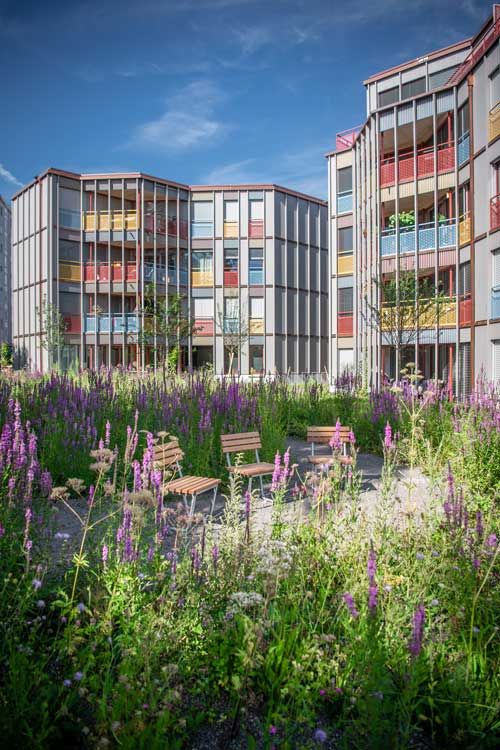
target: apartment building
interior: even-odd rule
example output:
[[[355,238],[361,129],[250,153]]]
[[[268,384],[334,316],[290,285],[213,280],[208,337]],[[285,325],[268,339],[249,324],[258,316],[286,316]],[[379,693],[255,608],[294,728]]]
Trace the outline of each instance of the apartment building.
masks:
[[[10,271],[11,265],[11,213],[10,208],[0,194],[0,343],[11,343],[11,275]]]
[[[75,363],[91,368],[102,366],[158,367],[166,352],[178,348],[181,368],[197,368],[211,364],[216,373],[227,372],[230,365],[242,375],[284,372],[292,375],[325,373],[328,361],[328,243],[326,202],[276,185],[190,186],[141,174],[77,174],[51,168],[13,196],[12,221],[13,342],[18,364],[45,371],[56,355],[64,369]],[[158,323],[157,310],[168,310],[172,300],[181,297],[182,315],[190,330],[176,341]],[[64,318],[64,343],[55,355],[47,345],[49,323],[55,310]]]
[[[494,5],[492,15],[474,37],[372,76],[365,81],[367,118],[364,124],[337,135],[335,150],[327,154],[329,194],[330,294],[330,370],[332,381],[347,368],[355,368],[368,384],[378,385],[383,378],[397,378],[407,362],[415,363],[426,379],[441,378],[458,396],[467,393],[482,369],[489,378],[500,380],[500,142],[500,5]]]

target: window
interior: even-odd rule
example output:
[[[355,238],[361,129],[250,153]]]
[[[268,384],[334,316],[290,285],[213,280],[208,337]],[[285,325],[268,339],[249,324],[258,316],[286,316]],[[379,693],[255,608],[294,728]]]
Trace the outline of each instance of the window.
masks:
[[[492,375],[493,381],[497,383],[500,382],[500,340],[492,340]]]
[[[341,375],[345,374],[347,372],[352,372],[354,368],[354,354],[353,349],[339,349],[338,352],[338,374]]]
[[[353,286],[348,288],[342,288],[338,290],[338,313],[352,314],[353,310]]]
[[[213,319],[214,315],[214,302],[213,298],[194,298],[193,303],[193,317],[196,319],[201,319],[208,318]]]
[[[346,255],[353,253],[353,227],[345,227],[338,229],[338,253]]]
[[[500,160],[492,164],[493,174],[493,186],[492,184],[493,192],[493,197],[498,196],[500,192]]]
[[[237,374],[239,370],[239,361],[238,352],[235,348],[226,346],[224,349],[224,369],[225,373],[230,374]]]
[[[394,87],[382,92],[378,92],[378,106],[381,107],[387,106],[396,102],[399,100],[399,87]]]
[[[264,297],[250,297],[250,318],[262,320],[264,317]]]
[[[226,320],[239,320],[239,299],[236,297],[225,297],[224,300],[224,316]]]
[[[264,253],[263,248],[249,248],[249,285],[264,285]]]
[[[457,118],[458,136],[459,138],[469,132],[469,110],[468,101],[457,111]]]
[[[453,66],[437,72],[430,74],[429,79],[429,90],[431,90],[444,86],[455,72],[458,66]]]
[[[264,217],[264,202],[262,201],[251,200],[249,203],[249,210],[250,220],[255,221],[262,221]]]
[[[459,265],[459,295],[464,296],[470,294],[471,290],[471,276],[470,261],[468,261]]]
[[[469,190],[470,186],[468,182],[459,187],[458,200],[458,213],[459,217],[463,217],[468,213],[469,209]]]
[[[338,193],[342,193],[352,191],[352,167],[347,167],[338,170],[337,175],[337,187]]]
[[[225,248],[224,251],[224,271],[238,271],[238,248]]]
[[[492,272],[492,283],[493,287],[497,287],[500,288],[500,250],[497,250],[492,253],[492,261],[493,265]]]
[[[212,222],[213,216],[213,202],[193,202],[192,208],[193,216],[192,214],[193,221],[198,222]]]
[[[490,108],[495,107],[500,101],[500,66],[490,75]]]
[[[207,272],[211,273],[213,269],[213,258],[211,252],[203,251],[193,251],[192,256],[192,271]]]
[[[239,206],[238,201],[224,201],[224,222],[238,222],[239,218]]]
[[[402,87],[402,99],[413,97],[426,91],[426,81],[425,77],[422,77],[403,84]]]
[[[249,370],[250,374],[261,374],[264,369],[264,345],[249,345]]]

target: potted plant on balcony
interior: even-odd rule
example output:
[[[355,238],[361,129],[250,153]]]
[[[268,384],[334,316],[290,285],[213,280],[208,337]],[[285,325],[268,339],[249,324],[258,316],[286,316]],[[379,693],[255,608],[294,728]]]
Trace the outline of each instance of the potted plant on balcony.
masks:
[[[415,213],[413,209],[409,211],[402,211],[397,214],[395,213],[389,216],[387,227],[391,229],[396,229],[397,219],[399,219],[399,228],[407,228],[415,226]]]

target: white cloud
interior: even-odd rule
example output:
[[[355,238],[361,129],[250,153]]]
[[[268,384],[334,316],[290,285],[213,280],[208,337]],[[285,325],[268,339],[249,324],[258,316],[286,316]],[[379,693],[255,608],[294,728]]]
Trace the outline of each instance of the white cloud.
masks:
[[[18,180],[14,175],[1,164],[0,165],[0,179],[1,179],[15,186],[22,187],[23,183]]]
[[[222,136],[229,128],[228,124],[218,119],[215,114],[216,106],[224,100],[224,95],[213,82],[204,80],[191,83],[168,99],[167,107],[161,115],[136,127],[126,147],[152,149],[166,153],[175,153],[189,150],[201,146],[207,147],[208,143]]]
[[[204,176],[203,184],[242,184],[255,181],[255,171],[251,167],[255,166],[256,158],[248,158],[243,160],[227,164],[212,170]]]

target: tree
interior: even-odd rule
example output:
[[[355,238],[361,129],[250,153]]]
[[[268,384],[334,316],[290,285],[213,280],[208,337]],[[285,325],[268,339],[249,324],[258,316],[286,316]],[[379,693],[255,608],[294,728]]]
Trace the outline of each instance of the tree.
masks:
[[[228,367],[228,374],[232,374],[234,361],[238,358],[249,339],[250,334],[248,320],[248,315],[245,309],[240,310],[238,298],[234,298],[235,304],[234,314],[230,316],[226,315],[218,305],[217,310],[217,324],[218,332],[222,334],[225,350],[227,350],[229,356]]]
[[[7,343],[0,343],[0,369],[5,368],[10,368],[13,362],[13,358],[12,347]]]
[[[381,301],[380,307],[367,302],[373,323],[382,335],[385,343],[396,350],[396,377],[398,378],[401,370],[402,348],[416,344],[418,340],[419,331],[423,328],[431,328],[438,325],[445,305],[449,307],[450,298],[445,296],[429,277],[417,279],[414,271],[402,271],[399,276],[399,280],[392,278],[384,282],[374,279],[375,284],[380,292],[379,297]]]
[[[52,367],[56,362],[59,366],[61,350],[65,343],[64,336],[66,328],[66,323],[57,306],[48,301],[44,296],[43,305],[41,310],[42,322],[42,336],[41,345],[47,351],[49,359],[49,367]],[[37,314],[40,315],[40,311],[37,307]]]

